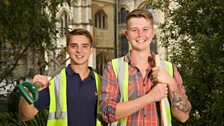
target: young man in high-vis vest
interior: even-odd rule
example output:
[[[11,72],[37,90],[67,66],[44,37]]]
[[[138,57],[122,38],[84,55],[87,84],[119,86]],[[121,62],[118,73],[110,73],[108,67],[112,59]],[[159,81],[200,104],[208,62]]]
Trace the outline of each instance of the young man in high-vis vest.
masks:
[[[172,116],[182,122],[186,122],[189,117],[189,113],[191,109],[191,105],[187,98],[184,86],[183,86],[181,77],[178,71],[176,66],[169,62],[161,60],[161,66],[155,66],[155,56],[150,50],[150,44],[154,36],[153,23],[153,18],[151,13],[146,10],[142,9],[137,9],[130,12],[127,16],[126,21],[126,25],[127,29],[125,33],[131,47],[130,51],[123,57],[113,60],[107,64],[101,81],[100,111],[102,116],[105,121],[113,125],[126,126],[163,126],[164,124],[161,118],[161,112],[160,107],[156,104],[164,98],[168,97],[169,101],[167,99],[166,103],[168,112],[172,112]],[[168,125],[171,126],[171,115],[167,114],[168,121]]]
[[[100,124],[97,118],[97,113],[99,113],[98,104],[98,91],[100,87],[100,80],[98,75],[94,72],[92,68],[88,66],[88,61],[91,54],[93,50],[92,41],[92,37],[90,33],[86,30],[82,29],[75,29],[67,34],[66,42],[67,46],[67,52],[70,57],[70,64],[66,68],[62,69],[60,73],[51,79],[49,83],[47,76],[37,75],[33,78],[32,82],[41,85],[38,87],[44,87],[39,90],[39,98],[33,105],[29,105],[22,97],[19,104],[19,113],[21,120],[25,120],[24,121],[32,119],[37,113],[45,108],[49,107],[49,111],[48,120],[46,125],[49,126],[100,126]]]

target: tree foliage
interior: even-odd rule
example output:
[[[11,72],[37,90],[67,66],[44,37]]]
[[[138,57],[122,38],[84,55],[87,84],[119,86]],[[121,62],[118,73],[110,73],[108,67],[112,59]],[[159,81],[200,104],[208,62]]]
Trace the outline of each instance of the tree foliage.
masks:
[[[1,50],[0,55],[0,88],[4,88],[7,84],[15,82],[18,80],[24,80],[28,75],[29,79],[34,74],[41,73],[45,67],[48,63],[44,60],[44,54],[49,51],[53,52],[56,48],[54,42],[55,44],[57,30],[56,25],[57,20],[56,18],[56,14],[58,11],[58,5],[66,1],[70,5],[74,0],[21,0],[17,1],[9,0],[2,0],[0,3],[0,43]],[[22,68],[21,67],[22,65],[31,67],[27,70],[23,70],[25,74],[20,73]],[[31,57],[29,64],[24,64],[23,60],[27,58],[27,57]],[[4,82],[6,85],[2,85]]]
[[[13,90],[7,91],[7,85],[14,85],[18,84],[21,79],[23,80],[27,78],[27,76],[32,77],[28,72],[23,76],[18,69],[22,69],[20,67],[23,59],[32,55],[35,64],[28,64],[33,68],[39,66],[38,72],[40,73],[46,65],[48,65],[44,58],[44,53],[49,51],[53,52],[56,48],[54,43],[56,38],[57,29],[56,28],[56,14],[58,11],[58,5],[66,1],[70,5],[74,0],[0,0],[0,45],[1,49],[0,56],[0,101],[4,103],[0,105],[0,108],[7,108],[6,106],[8,105],[8,109],[1,109],[0,118],[0,125],[8,125],[6,124],[15,125],[39,125],[42,123],[36,123],[32,120],[30,123],[18,122],[17,118],[16,113],[9,113],[9,111],[17,112],[18,102],[18,95],[13,94],[9,94],[15,97],[14,98],[10,96],[10,99],[6,100],[5,97],[3,99],[1,94],[3,90],[5,94]],[[7,102],[10,103],[11,101],[11,104],[6,104]],[[9,118],[13,116],[16,118]],[[17,76],[13,76],[16,74]]]
[[[224,33],[224,2],[221,0],[158,0],[154,7],[158,7],[163,8],[167,15],[167,21],[161,25],[162,31],[161,38],[162,46],[168,47],[171,55],[170,59],[178,65],[181,74],[183,79],[183,82],[186,88],[188,97],[192,105],[192,110],[188,122],[184,124],[179,123],[174,120],[174,126],[179,125],[200,126],[204,125],[213,126],[219,126],[224,125],[224,81]],[[176,6],[173,9],[169,6]]]

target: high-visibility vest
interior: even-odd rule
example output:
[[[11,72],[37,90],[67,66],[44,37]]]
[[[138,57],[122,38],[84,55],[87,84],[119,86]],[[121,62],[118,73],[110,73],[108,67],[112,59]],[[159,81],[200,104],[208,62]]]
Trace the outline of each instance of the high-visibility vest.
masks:
[[[120,103],[121,102],[129,101],[128,100],[128,75],[129,77],[128,68],[128,63],[124,61],[124,56],[116,59],[114,59],[112,60],[112,64],[113,70],[115,74],[118,81],[119,90],[121,95]],[[162,66],[166,69],[171,76],[173,76],[173,67],[172,63],[167,61],[161,60],[160,62]],[[172,126],[171,117],[170,109],[170,105],[168,100],[166,97],[165,107],[166,105],[166,115],[169,126]],[[127,121],[127,117],[121,119],[117,122],[111,124],[113,125],[117,125],[117,123],[120,123],[120,126],[126,126]]]
[[[49,91],[50,95],[49,116],[48,114],[48,117],[47,126],[68,126],[67,109],[67,105],[66,86],[66,73],[65,68],[61,70],[61,71],[55,78],[50,81]],[[98,96],[99,96],[100,80],[100,79],[97,73],[94,72],[96,87]],[[99,114],[99,100],[98,98],[97,105],[97,114]],[[101,124],[99,120],[97,118],[96,125],[97,126],[101,126]]]

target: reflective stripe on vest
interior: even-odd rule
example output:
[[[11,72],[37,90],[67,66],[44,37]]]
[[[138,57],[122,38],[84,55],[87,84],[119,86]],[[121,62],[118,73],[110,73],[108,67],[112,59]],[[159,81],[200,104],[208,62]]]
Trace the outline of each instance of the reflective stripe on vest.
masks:
[[[62,70],[55,78],[50,81],[49,91],[50,95],[49,116],[48,114],[48,117],[47,126],[66,126],[68,125],[67,120],[67,105],[66,88],[66,74],[65,69],[62,69]]]
[[[124,61],[124,57],[119,57],[121,58],[114,59],[112,60],[112,64],[113,70],[118,80],[119,89],[121,96],[120,102],[128,101],[128,69],[128,63]],[[161,64],[168,72],[172,77],[173,75],[173,66],[171,62],[161,60]],[[171,121],[170,105],[168,100],[167,98],[165,104],[166,108],[166,114],[169,126],[172,126]],[[119,120],[119,122],[120,126],[126,126],[127,118],[127,117]],[[116,122],[111,125],[115,125],[118,123]]]
[[[61,71],[55,78],[50,81],[49,91],[50,95],[49,116],[48,114],[48,117],[47,126],[68,126],[67,113],[67,108],[66,83],[66,73],[65,68],[61,70]],[[100,83],[100,79],[97,73],[94,72],[95,81],[96,85],[97,94],[99,94]],[[97,105],[98,105],[97,109],[97,113],[99,113],[99,100],[98,98]],[[97,119],[96,124],[96,126],[101,126],[100,120],[99,122]]]
[[[97,103],[97,115],[100,114],[99,102],[100,100],[99,99],[100,93],[99,89],[101,85],[101,83],[100,78],[98,74],[94,72],[95,81],[96,85],[97,94],[98,98]],[[96,122],[96,126],[101,126],[101,123],[97,118]]]
[[[113,59],[112,62],[113,69],[116,76],[118,80],[120,94],[121,94],[120,102],[128,101],[128,65],[125,61],[124,63],[124,59],[122,56],[121,58]],[[127,118],[123,118],[119,120],[119,122],[121,125],[122,126],[124,125],[125,126],[127,121]],[[115,124],[112,125],[116,125],[116,121]]]

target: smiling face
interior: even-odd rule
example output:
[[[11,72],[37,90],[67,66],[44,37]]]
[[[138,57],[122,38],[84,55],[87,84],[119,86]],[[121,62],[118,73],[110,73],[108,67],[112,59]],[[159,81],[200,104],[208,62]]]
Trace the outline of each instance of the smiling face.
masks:
[[[148,10],[141,9],[137,9],[131,12],[127,15],[127,22],[126,20],[127,25],[127,29],[125,33],[128,40],[132,47],[132,50],[137,51],[149,51],[150,49],[150,44],[154,36],[153,25],[153,19],[152,14],[147,11]]]
[[[129,19],[127,23],[127,27],[126,36],[130,43],[132,47],[132,50],[140,51],[149,50],[150,48],[150,44],[154,36],[153,27],[151,21],[146,19],[142,17],[138,18],[133,18]]]
[[[78,65],[86,65],[86,66],[88,65],[88,61],[93,49],[91,44],[90,39],[83,35],[71,35],[69,39],[69,42],[67,44],[67,52],[69,55],[71,59],[71,64]]]

